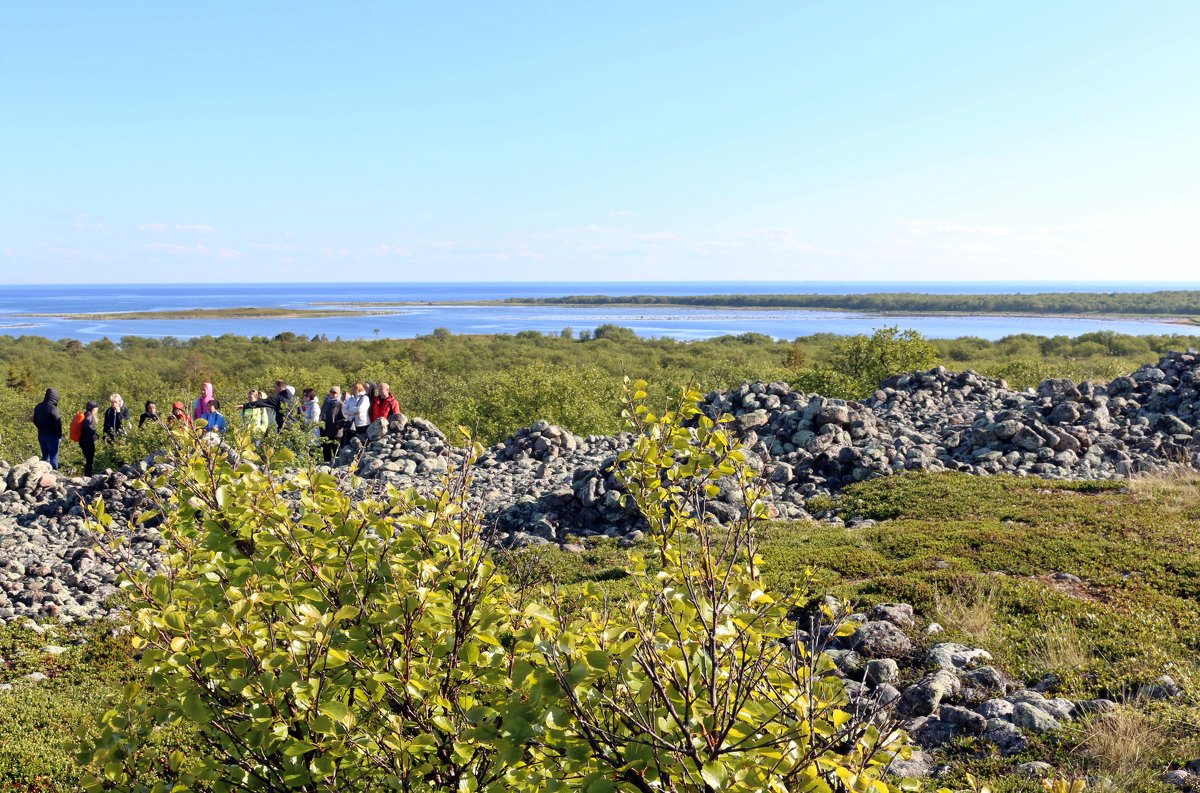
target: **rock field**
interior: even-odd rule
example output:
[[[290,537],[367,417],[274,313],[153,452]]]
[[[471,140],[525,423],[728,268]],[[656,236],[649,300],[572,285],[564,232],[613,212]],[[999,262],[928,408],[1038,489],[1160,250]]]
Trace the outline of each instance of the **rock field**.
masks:
[[[942,368],[890,378],[869,398],[858,403],[798,393],[779,383],[756,383],[706,395],[704,409],[713,416],[733,415],[733,429],[749,451],[750,464],[769,485],[776,514],[793,519],[811,517],[805,507],[812,496],[834,493],[848,483],[904,471],[956,470],[981,475],[1005,473],[1069,479],[1115,479],[1180,464],[1200,467],[1200,353],[1189,349],[1102,385],[1048,379],[1035,390],[1020,391],[968,371],[957,375]],[[83,527],[83,505],[101,497],[120,525],[137,511],[142,497],[127,484],[147,463],[86,479],[61,477],[35,458],[15,465],[0,462],[0,621],[29,616],[80,619],[105,614],[104,600],[112,593],[116,570],[95,553],[96,537]],[[476,464],[470,495],[492,525],[494,542],[507,547],[568,541],[568,535],[637,537],[639,518],[620,504],[619,487],[610,467],[617,453],[631,443],[631,435],[581,437],[546,422],[538,422],[486,450]],[[368,489],[387,483],[428,489],[464,458],[437,426],[421,418],[395,417],[373,423],[365,441],[348,444],[334,463],[341,471],[354,462]],[[133,564],[154,565],[159,540],[152,523],[131,528],[125,556]],[[739,497],[730,487],[705,507],[721,521],[737,516]]]

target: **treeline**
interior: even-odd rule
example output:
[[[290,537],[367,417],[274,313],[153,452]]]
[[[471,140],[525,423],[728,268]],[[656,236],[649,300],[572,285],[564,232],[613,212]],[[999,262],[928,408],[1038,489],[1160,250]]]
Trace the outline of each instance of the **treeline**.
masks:
[[[568,328],[557,334],[530,332],[493,336],[460,336],[442,330],[416,339],[337,341],[283,334],[274,338],[227,336],[183,340],[130,337],[89,343],[34,337],[0,337],[0,459],[19,460],[38,453],[30,412],[47,387],[58,388],[65,417],[92,399],[105,405],[109,393],[120,392],[136,417],[147,399],[164,408],[177,399],[190,405],[203,381],[212,382],[230,420],[250,387],[270,391],[274,379],[283,378],[298,389],[313,385],[321,395],[333,384],[345,386],[357,380],[390,383],[406,413],[425,416],[444,427],[467,426],[485,443],[495,442],[541,418],[583,434],[616,432],[623,427],[615,407],[624,375],[652,381],[656,393],[675,393],[689,381],[704,390],[734,386],[748,380],[784,381],[799,389],[843,397],[865,396],[889,369],[925,368],[941,363],[954,370],[972,369],[1025,388],[1047,378],[1108,379],[1158,359],[1166,350],[1200,346],[1200,337],[1179,335],[1129,336],[1099,331],[1073,338],[1014,335],[994,342],[974,337],[930,341],[892,328],[872,336],[846,337],[824,333],[783,341],[752,333],[692,342],[639,338],[629,329],[607,325],[577,334]],[[64,466],[79,465],[77,446],[64,443]]]
[[[823,309],[831,309],[893,313],[1002,313],[1047,315],[1108,314],[1200,316],[1200,291],[1179,290],[1142,293],[1095,293],[977,294],[877,293],[833,295],[821,294],[756,294],[669,296],[643,295],[627,296],[579,295],[556,298],[510,298],[506,302],[522,304],[575,305],[660,305],[664,306]]]

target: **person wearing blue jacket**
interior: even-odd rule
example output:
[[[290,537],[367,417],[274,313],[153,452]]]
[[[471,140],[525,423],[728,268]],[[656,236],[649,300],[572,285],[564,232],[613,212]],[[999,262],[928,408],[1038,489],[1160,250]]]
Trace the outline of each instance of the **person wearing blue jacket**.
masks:
[[[205,421],[207,430],[223,434],[227,426],[226,418],[220,412],[220,405],[217,400],[213,399],[208,403],[207,412],[201,414],[199,418]]]

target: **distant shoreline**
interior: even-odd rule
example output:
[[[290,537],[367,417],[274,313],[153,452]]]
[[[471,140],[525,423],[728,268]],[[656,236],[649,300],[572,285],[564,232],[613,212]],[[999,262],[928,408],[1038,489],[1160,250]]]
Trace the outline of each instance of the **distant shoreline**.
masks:
[[[169,320],[220,319],[317,319],[343,317],[381,316],[405,313],[396,311],[339,309],[335,310],[309,309],[291,309],[264,307],[239,307],[235,308],[201,308],[181,310],[147,311],[101,313],[34,313],[12,314],[7,316],[53,318],[77,321]]]
[[[789,305],[765,303],[758,305],[735,305],[720,301],[721,296],[713,296],[713,302],[673,302],[670,297],[655,298],[655,302],[640,302],[613,298],[595,302],[569,298],[512,298],[493,300],[429,301],[329,301],[313,302],[308,305],[327,307],[336,306],[372,308],[463,307],[553,307],[573,309],[604,308],[651,310],[658,309],[690,309],[738,311],[763,311],[786,312],[796,311],[844,313],[884,317],[1005,317],[1083,319],[1112,319],[1153,322],[1190,326],[1200,325],[1200,306],[1193,312],[1168,313],[1145,313],[1129,311],[1089,311],[1017,310],[992,310],[984,308],[976,310],[930,309],[912,308],[882,309],[854,306]],[[981,295],[969,297],[1012,297],[1008,295]]]

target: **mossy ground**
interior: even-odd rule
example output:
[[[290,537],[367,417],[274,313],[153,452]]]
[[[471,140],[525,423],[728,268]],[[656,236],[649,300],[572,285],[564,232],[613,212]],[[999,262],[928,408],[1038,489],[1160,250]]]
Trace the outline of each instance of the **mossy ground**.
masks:
[[[900,600],[912,603],[925,621],[939,621],[947,630],[939,639],[961,640],[988,648],[1004,671],[1029,683],[1056,674],[1062,694],[1074,698],[1106,696],[1128,702],[1120,723],[1076,724],[1039,740],[1021,758],[1003,759],[988,744],[966,741],[955,751],[950,773],[938,783],[963,789],[967,773],[986,781],[994,792],[1041,789],[1013,772],[1018,762],[1048,759],[1062,776],[1104,774],[1126,791],[1167,791],[1158,781],[1165,770],[1200,756],[1200,671],[1200,487],[1194,477],[1163,478],[1127,486],[1108,483],[1058,483],[1032,479],[944,474],[899,476],[855,485],[829,505],[843,515],[876,519],[874,527],[852,528],[816,523],[773,524],[765,530],[762,551],[765,573],[775,591],[794,587],[834,594],[860,604]],[[0,791],[73,791],[78,774],[70,749],[76,728],[90,724],[105,708],[105,699],[136,675],[125,639],[113,636],[110,624],[80,628],[60,627],[49,637],[15,625],[0,630],[0,682],[15,681],[34,670],[50,676],[39,684],[20,683],[0,696]],[[579,555],[548,548],[507,558],[504,565],[517,583],[540,584],[552,577],[564,588],[586,581],[602,581],[617,595],[626,589],[625,552],[613,542],[600,542]],[[1166,672],[1188,692],[1177,702],[1138,701],[1137,686]],[[59,657],[40,652],[46,644],[68,645],[84,640]],[[1078,576],[1080,582],[1054,580],[1055,572]]]

